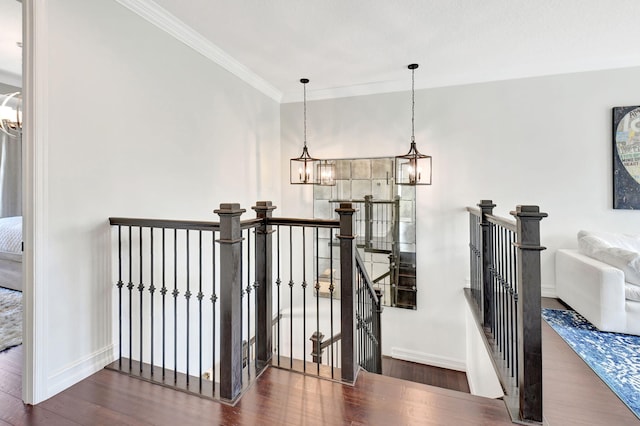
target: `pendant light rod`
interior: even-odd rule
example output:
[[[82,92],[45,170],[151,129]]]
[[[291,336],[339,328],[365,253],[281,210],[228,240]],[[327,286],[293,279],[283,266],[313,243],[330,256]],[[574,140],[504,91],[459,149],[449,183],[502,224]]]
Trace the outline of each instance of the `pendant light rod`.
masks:
[[[410,64],[407,68],[411,70],[412,74],[412,103],[411,126],[412,132],[411,135],[411,142],[415,144],[415,70],[420,66],[417,64]]]
[[[307,118],[306,97],[306,85],[310,80],[306,78],[304,78],[300,79],[300,81],[303,85],[303,114],[304,130],[303,139],[304,137],[303,143],[304,141],[304,148],[306,151],[307,143]]]

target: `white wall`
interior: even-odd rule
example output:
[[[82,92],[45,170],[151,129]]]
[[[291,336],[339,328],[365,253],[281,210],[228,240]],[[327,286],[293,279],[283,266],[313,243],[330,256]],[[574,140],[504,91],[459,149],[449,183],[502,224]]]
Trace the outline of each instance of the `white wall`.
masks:
[[[481,199],[493,199],[498,206],[494,212],[505,217],[518,204],[537,204],[550,216],[542,221],[542,241],[548,248],[542,255],[543,294],[554,295],[554,252],[560,247],[576,247],[575,234],[582,228],[640,233],[638,212],[612,210],[612,171],[611,110],[612,106],[637,105],[640,87],[639,68],[624,69],[421,90],[416,93],[416,140],[420,151],[433,155],[433,186],[418,188],[417,201],[418,311],[389,308],[383,312],[383,349],[385,354],[400,353],[410,354],[413,359],[451,368],[464,368],[464,298],[461,290],[468,281],[468,220],[464,208],[475,205]],[[406,153],[411,131],[409,91],[395,93],[308,102],[308,142],[311,155],[322,158],[390,156]],[[287,185],[288,159],[300,155],[302,135],[302,105],[296,103],[281,105],[283,204],[293,214],[312,215],[312,189]]]
[[[279,104],[113,1],[51,0],[47,5],[46,23],[48,55],[35,72],[49,84],[46,102],[38,112],[48,115],[44,172],[47,191],[37,209],[44,217],[44,247],[37,257],[44,279],[35,283],[36,291],[46,295],[46,306],[36,306],[45,316],[44,341],[35,342],[39,352],[46,353],[46,364],[41,372],[45,377],[46,391],[39,394],[48,397],[88,375],[110,360],[114,335],[110,326],[111,300],[115,281],[111,275],[108,216],[217,220],[212,211],[222,202],[238,202],[248,210],[247,217],[254,217],[250,208],[256,200],[268,198],[279,204],[281,176],[272,164],[279,164]]]

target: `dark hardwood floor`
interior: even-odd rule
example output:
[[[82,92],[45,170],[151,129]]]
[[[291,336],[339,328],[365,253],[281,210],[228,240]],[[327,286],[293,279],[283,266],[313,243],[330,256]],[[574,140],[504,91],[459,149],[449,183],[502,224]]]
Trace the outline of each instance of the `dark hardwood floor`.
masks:
[[[19,347],[0,354],[0,421],[0,425],[112,425],[117,424],[140,425],[152,424],[157,425],[373,425],[507,425],[511,424],[502,401],[482,398],[463,393],[369,373],[361,372],[355,387],[273,368],[267,370],[234,407],[192,396],[128,377],[113,371],[103,370],[35,407],[24,406],[20,400],[20,375],[18,370],[22,351]]]
[[[0,425],[182,425],[374,425],[511,425],[503,401],[482,398],[461,392],[368,373],[361,373],[354,387],[272,368],[268,369],[234,407],[203,399],[134,379],[112,371],[103,370],[37,406],[25,406],[21,401],[21,377],[22,347],[18,347],[0,353]],[[543,370],[545,425],[639,425],[640,421],[543,320]],[[542,306],[563,309],[557,301],[546,299]],[[406,366],[390,366],[385,360],[388,370],[403,371]],[[438,370],[433,370],[426,375],[438,376]]]
[[[639,425],[640,421],[629,409],[543,319],[542,324],[543,358],[543,399],[544,415],[551,425],[603,425],[607,426],[630,425]],[[542,306],[546,308],[559,309],[567,308],[556,299],[543,298]]]

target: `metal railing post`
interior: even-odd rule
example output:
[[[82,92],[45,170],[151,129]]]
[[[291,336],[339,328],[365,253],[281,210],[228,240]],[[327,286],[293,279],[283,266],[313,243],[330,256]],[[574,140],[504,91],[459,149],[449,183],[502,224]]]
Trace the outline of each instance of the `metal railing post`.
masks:
[[[541,279],[540,252],[546,248],[540,245],[540,221],[548,214],[539,212],[539,206],[516,206],[516,210],[510,213],[516,218],[517,226],[517,241],[515,245],[517,249],[518,315],[520,319],[518,326],[519,343],[518,350],[521,365],[518,371],[518,380],[520,404],[520,419],[542,422],[542,379],[541,326]]]
[[[255,268],[257,286],[256,291],[257,300],[256,313],[256,360],[263,365],[258,366],[260,369],[270,362],[272,355],[272,319],[273,315],[272,308],[272,282],[273,278],[272,259],[272,235],[274,231],[268,221],[276,207],[272,205],[272,201],[259,201],[252,208],[256,213],[257,217],[263,219],[262,225],[256,229],[255,254],[256,263]]]
[[[242,386],[242,367],[243,361],[242,344],[242,308],[241,304],[242,286],[242,239],[241,231],[240,216],[247,210],[241,209],[239,203],[223,203],[213,212],[220,216],[220,239],[216,242],[220,244],[220,382],[220,397],[229,400],[234,400],[240,393]]]
[[[353,209],[351,203],[341,203],[340,206],[336,211],[340,217],[340,234],[336,236],[340,242],[340,262],[341,294],[340,298],[341,306],[341,326],[342,340],[341,361],[342,381],[353,383],[355,380],[358,369],[357,360],[355,354],[355,299],[354,294],[355,272],[355,252],[354,217],[355,209]]]
[[[493,248],[492,244],[490,224],[487,219],[487,215],[493,214],[493,209],[496,205],[490,200],[481,200],[478,206],[481,210],[481,248],[482,276],[481,296],[482,306],[481,313],[484,327],[491,328],[493,324],[493,293],[491,289],[492,277],[492,254]]]

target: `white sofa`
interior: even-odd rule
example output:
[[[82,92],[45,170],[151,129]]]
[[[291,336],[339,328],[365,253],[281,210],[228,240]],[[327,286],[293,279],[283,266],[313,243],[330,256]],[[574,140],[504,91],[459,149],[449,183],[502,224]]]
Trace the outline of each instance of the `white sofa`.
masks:
[[[556,254],[556,293],[560,299],[582,315],[600,330],[614,332],[640,335],[640,238],[618,234],[592,233],[582,231],[578,234],[580,250],[559,249]]]

